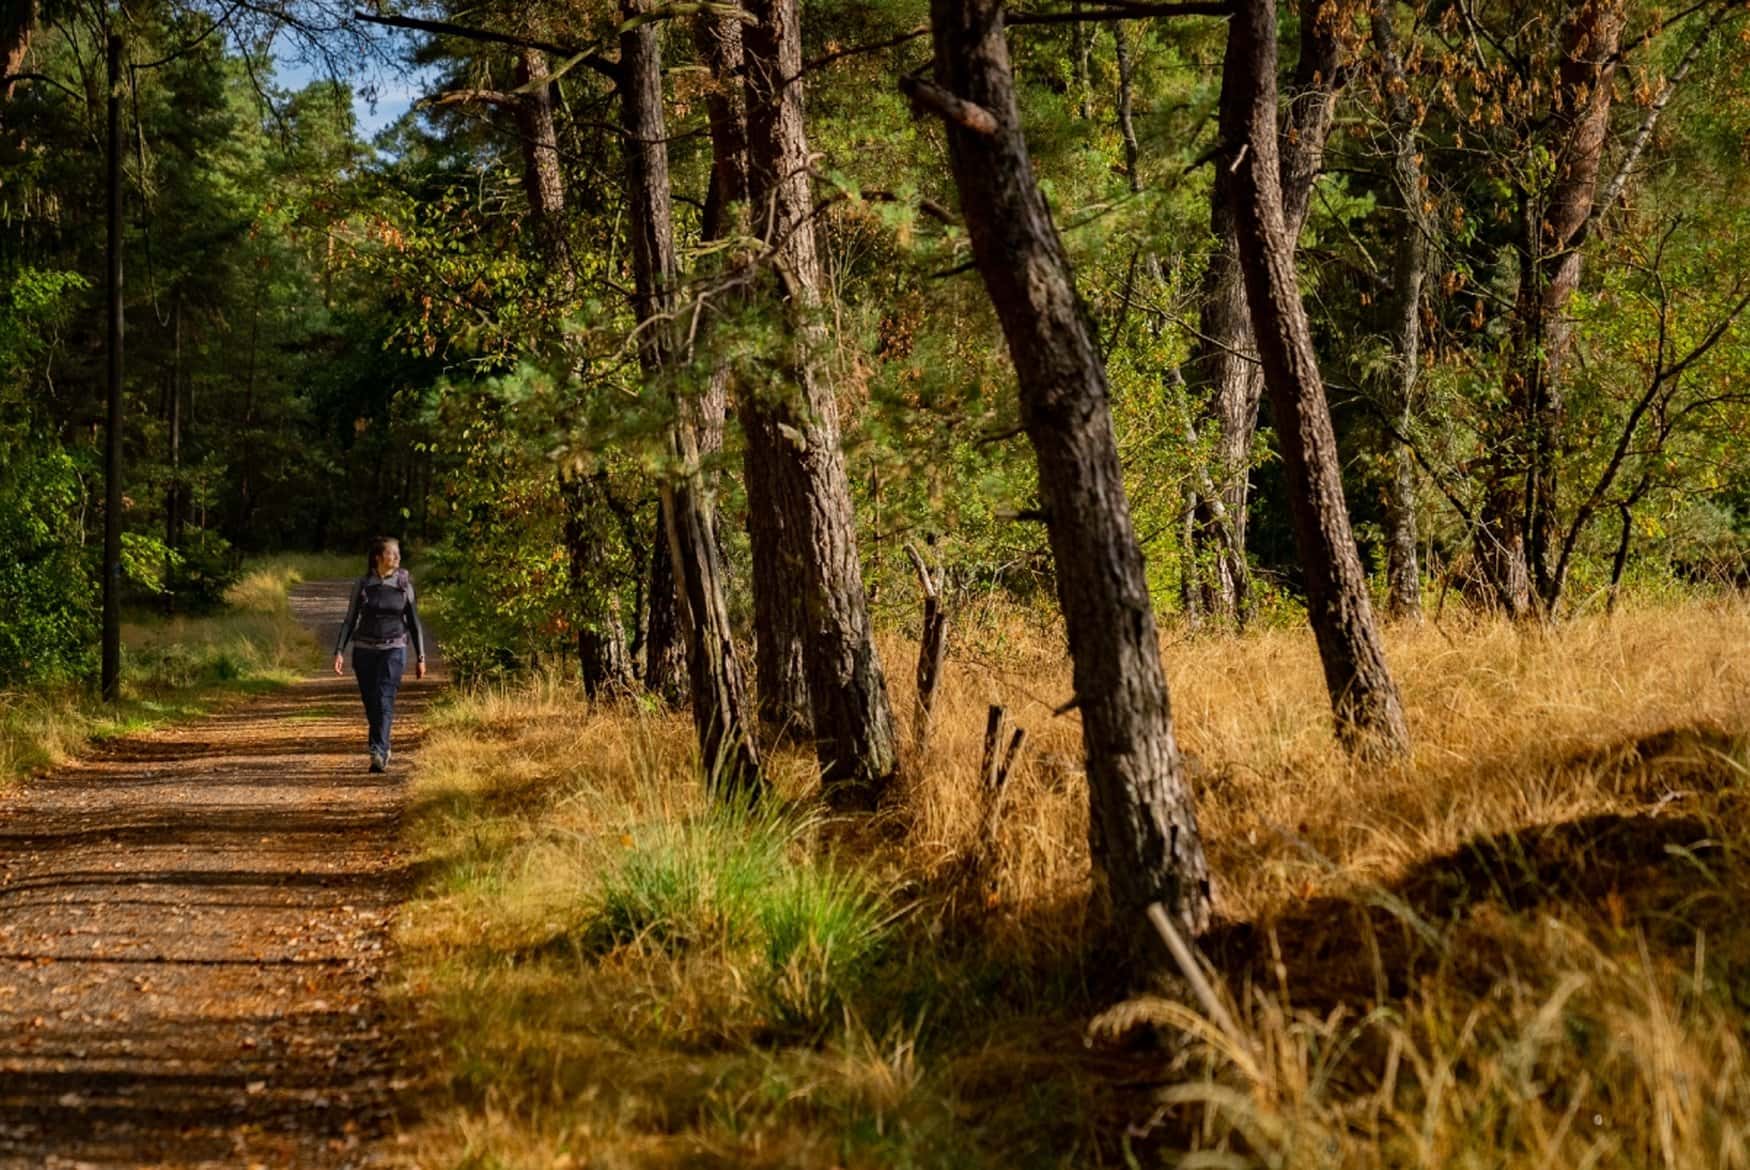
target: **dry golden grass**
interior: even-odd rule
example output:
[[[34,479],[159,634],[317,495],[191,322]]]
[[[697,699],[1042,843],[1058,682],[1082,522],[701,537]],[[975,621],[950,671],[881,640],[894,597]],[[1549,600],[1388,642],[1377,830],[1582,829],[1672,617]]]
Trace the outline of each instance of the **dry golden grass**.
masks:
[[[1181,743],[1194,757],[1199,813],[1216,875],[1221,922],[1203,943],[1238,1029],[1224,1033],[1171,973],[1145,982],[1116,963],[1092,917],[1076,720],[1050,714],[1069,692],[1059,638],[996,612],[962,614],[928,757],[909,762],[897,806],[872,823],[830,823],[811,810],[808,761],[791,752],[776,763],[784,809],[747,822],[712,809],[695,780],[686,718],[629,705],[590,711],[555,681],[459,698],[423,746],[413,833],[431,868],[401,927],[404,991],[415,1010],[432,1010],[441,1059],[410,1147],[421,1166],[959,1166],[1072,1165],[1750,1168],[1750,938],[1746,744],[1750,744],[1750,609],[1736,599],[1696,599],[1529,631],[1474,619],[1392,632],[1388,648],[1417,740],[1414,759],[1397,767],[1356,766],[1335,748],[1312,638],[1301,628],[1168,640],[1165,650]],[[988,704],[1000,701],[1032,736],[992,841],[983,841],[977,772]],[[910,715],[911,644],[894,636],[882,645],[901,721]],[[802,946],[780,947],[778,923],[804,923]],[[749,860],[748,839],[776,850]]]

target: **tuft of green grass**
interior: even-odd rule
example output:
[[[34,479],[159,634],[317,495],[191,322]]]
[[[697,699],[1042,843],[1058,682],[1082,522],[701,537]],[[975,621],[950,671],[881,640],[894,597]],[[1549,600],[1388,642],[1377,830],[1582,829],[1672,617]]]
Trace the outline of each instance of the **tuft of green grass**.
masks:
[[[583,938],[586,949],[598,953],[616,946],[654,947],[673,954],[692,949],[711,949],[753,962],[746,964],[772,1026],[811,1032],[827,1023],[847,992],[865,978],[879,953],[888,928],[884,904],[863,874],[839,868],[808,852],[805,841],[819,825],[814,817],[772,807],[712,806],[700,814],[678,822],[661,821],[640,826],[623,837],[624,849],[601,873]]]

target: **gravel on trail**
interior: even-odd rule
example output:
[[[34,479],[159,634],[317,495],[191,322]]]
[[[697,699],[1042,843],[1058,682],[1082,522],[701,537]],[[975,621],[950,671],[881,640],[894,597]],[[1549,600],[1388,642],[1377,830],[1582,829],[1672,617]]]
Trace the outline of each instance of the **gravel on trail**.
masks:
[[[363,711],[354,680],[323,669],[290,688],[175,728],[118,739],[0,796],[0,1167],[356,1167],[389,1165],[409,1100],[399,1030],[379,997],[392,919],[410,876],[397,840],[406,773],[418,743],[420,714],[441,685],[436,674],[415,682],[410,664],[397,709],[396,754],[386,775],[368,773]],[[316,631],[324,657],[347,601],[347,581],[295,586],[293,612]]]

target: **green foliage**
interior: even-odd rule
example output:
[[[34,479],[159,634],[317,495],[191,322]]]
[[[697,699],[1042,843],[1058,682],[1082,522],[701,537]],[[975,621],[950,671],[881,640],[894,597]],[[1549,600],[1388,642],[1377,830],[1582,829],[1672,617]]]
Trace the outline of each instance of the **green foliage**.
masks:
[[[99,583],[83,542],[79,520],[87,499],[86,482],[77,459],[44,428],[23,389],[24,374],[36,363],[65,318],[69,302],[86,284],[78,274],[25,266],[8,272],[0,289],[0,615],[0,687],[32,680],[67,679],[88,669]]]
[[[87,551],[81,548],[72,522],[85,491],[72,457],[52,444],[39,448],[0,433],[0,612],[8,616],[0,625],[0,687],[32,680],[66,679],[80,675],[89,668],[100,585]]]

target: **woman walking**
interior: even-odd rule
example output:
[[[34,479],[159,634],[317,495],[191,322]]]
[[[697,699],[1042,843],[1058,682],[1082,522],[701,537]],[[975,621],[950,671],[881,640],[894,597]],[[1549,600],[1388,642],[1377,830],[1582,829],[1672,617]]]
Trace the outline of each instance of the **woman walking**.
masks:
[[[397,539],[379,537],[372,542],[365,575],[356,582],[335,648],[334,673],[343,674],[347,642],[353,643],[353,666],[367,714],[371,773],[384,772],[391,755],[390,736],[396,695],[404,671],[409,640],[416,656],[416,677],[424,679],[426,668],[422,631],[417,617],[410,575],[400,567],[401,552]]]

